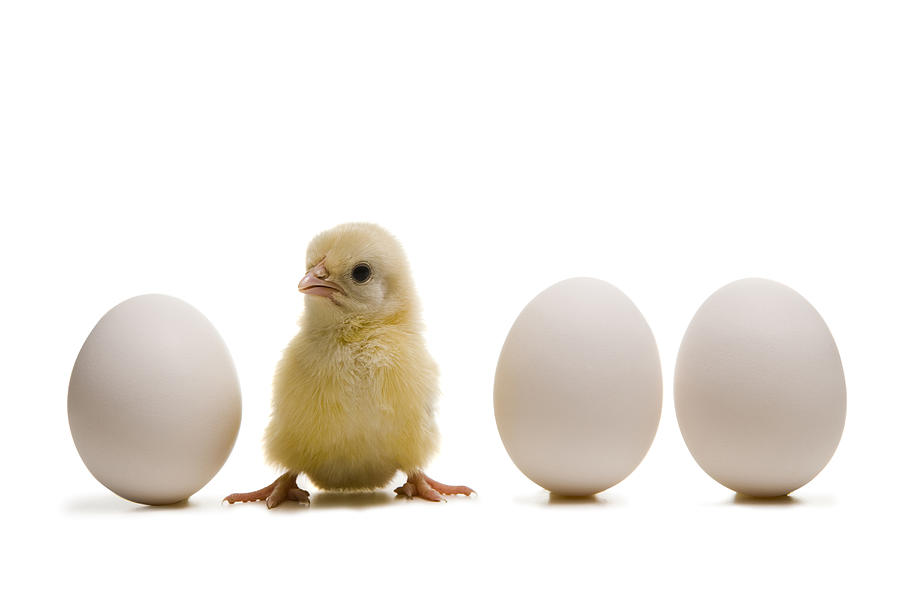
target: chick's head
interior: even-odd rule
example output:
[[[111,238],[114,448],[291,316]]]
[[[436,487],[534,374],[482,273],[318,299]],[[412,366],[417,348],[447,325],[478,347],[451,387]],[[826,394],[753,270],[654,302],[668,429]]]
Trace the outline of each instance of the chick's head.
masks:
[[[307,274],[301,279],[298,289],[307,296],[307,311],[318,316],[337,319],[349,316],[378,319],[413,312],[417,306],[415,293],[407,260],[400,244],[391,234],[377,225],[364,223],[352,223],[341,225],[321,233],[310,242],[307,251]]]

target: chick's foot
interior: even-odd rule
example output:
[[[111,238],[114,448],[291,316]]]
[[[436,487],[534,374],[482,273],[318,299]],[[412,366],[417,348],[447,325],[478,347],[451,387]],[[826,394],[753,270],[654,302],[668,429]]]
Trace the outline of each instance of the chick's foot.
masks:
[[[224,500],[231,504],[238,502],[251,502],[265,500],[268,508],[274,508],[286,500],[294,501],[309,506],[309,493],[299,488],[296,483],[297,474],[285,473],[268,486],[254,492],[229,494]]]
[[[400,496],[404,496],[411,498],[418,496],[424,499],[437,502],[443,500],[442,495],[453,495],[460,494],[468,496],[473,493],[472,489],[466,486],[459,486],[447,485],[436,481],[430,478],[421,471],[408,476],[407,482],[402,486],[395,489],[395,492]]]

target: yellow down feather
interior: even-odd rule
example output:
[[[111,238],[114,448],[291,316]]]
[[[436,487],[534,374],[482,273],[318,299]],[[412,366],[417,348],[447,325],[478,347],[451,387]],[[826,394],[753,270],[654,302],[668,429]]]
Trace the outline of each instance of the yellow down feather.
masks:
[[[396,240],[384,230],[372,224],[346,224],[319,235],[311,242],[307,254],[308,269],[325,259],[330,279],[345,288],[346,296],[335,300],[307,295],[299,332],[286,348],[274,376],[272,414],[265,436],[265,450],[269,462],[287,471],[304,474],[321,489],[373,489],[386,485],[398,470],[410,475],[423,467],[437,448],[438,436],[433,409],[438,393],[438,369],[426,349],[421,331],[417,300],[405,255]],[[354,285],[350,273],[354,265],[362,261],[372,266],[372,280],[365,286]]]

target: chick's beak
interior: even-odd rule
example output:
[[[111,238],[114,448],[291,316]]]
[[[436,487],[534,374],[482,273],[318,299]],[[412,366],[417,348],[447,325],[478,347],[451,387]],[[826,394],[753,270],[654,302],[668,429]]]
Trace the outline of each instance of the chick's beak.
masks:
[[[324,279],[329,273],[323,260],[311,269],[301,280],[298,286],[298,290],[305,295],[312,295],[332,298],[335,293],[344,293],[340,286]]]

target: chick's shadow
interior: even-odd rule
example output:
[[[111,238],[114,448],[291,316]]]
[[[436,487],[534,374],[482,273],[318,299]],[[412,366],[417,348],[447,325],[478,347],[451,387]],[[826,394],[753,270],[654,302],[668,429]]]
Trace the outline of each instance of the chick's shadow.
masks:
[[[325,491],[321,492],[312,492],[310,498],[310,509],[317,509],[341,508],[348,509],[364,509],[389,505],[395,503],[395,495],[386,491],[366,492],[350,492]]]

